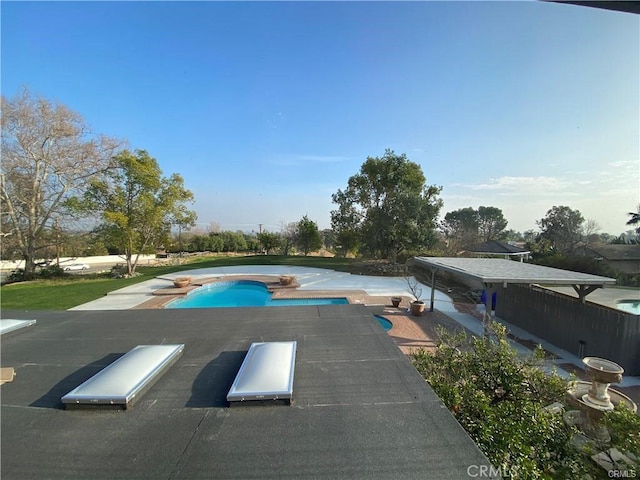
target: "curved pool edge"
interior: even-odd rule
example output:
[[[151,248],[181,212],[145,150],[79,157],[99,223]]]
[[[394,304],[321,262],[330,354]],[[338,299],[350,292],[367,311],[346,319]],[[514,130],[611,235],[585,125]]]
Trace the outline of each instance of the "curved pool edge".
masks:
[[[236,266],[197,268],[161,275],[137,284],[114,290],[99,298],[68,309],[83,311],[99,310],[152,309],[162,308],[171,299],[155,297],[161,291],[172,285],[174,276],[191,276],[193,283],[198,284],[209,281],[217,281],[231,277],[255,276],[260,277],[269,277],[273,280],[275,276],[294,274],[301,285],[296,290],[307,295],[330,292],[334,296],[345,296],[353,303],[387,303],[392,296],[410,297],[403,277],[390,277],[358,275],[321,268],[290,266],[265,266]],[[435,290],[435,301],[438,309],[445,311],[454,310],[451,298],[441,291]],[[430,288],[424,285],[424,297],[428,299]]]
[[[393,327],[393,322],[381,315],[373,315],[376,321],[384,331],[388,333]]]
[[[200,285],[177,298],[172,299],[164,304],[161,308],[168,309],[211,308],[275,307],[292,306],[350,304],[349,299],[344,294],[314,296],[304,295],[299,297],[281,298],[274,296],[273,282],[267,282],[263,280],[241,278],[233,280],[224,279]],[[289,292],[293,292],[294,288],[288,288]]]

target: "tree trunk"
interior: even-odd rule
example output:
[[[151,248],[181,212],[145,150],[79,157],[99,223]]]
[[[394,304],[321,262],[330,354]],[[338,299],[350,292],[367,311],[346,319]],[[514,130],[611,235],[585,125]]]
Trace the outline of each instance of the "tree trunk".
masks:
[[[125,256],[127,268],[128,275],[130,276],[133,274],[133,270],[134,266],[132,263],[132,256],[131,252],[126,252]]]
[[[35,278],[35,263],[33,255],[25,254],[23,256],[25,264],[24,265],[24,279],[27,280]]]
[[[24,279],[31,279],[35,277],[35,266],[36,244],[36,239],[33,237],[28,237],[26,247],[23,251],[23,257],[25,262],[24,271]]]

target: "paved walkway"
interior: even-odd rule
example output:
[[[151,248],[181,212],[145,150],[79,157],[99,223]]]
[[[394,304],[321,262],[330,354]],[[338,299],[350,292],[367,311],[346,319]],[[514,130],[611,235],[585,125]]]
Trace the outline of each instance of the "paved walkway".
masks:
[[[159,308],[170,299],[170,295],[157,295],[163,290],[173,289],[173,278],[190,275],[193,284],[202,284],[236,278],[252,278],[267,282],[282,275],[294,275],[298,284],[297,288],[278,291],[277,296],[281,298],[301,298],[333,296],[347,296],[351,303],[362,303],[370,306],[373,314],[380,314],[393,323],[392,329],[388,332],[400,349],[406,354],[417,348],[435,348],[438,341],[438,325],[450,330],[464,329],[474,335],[482,335],[482,306],[454,303],[450,297],[439,291],[435,292],[434,312],[427,312],[421,317],[411,316],[407,311],[411,297],[406,280],[401,277],[389,277],[356,275],[324,269],[283,266],[237,266],[233,267],[220,267],[183,271],[163,276],[112,292],[101,298],[74,308],[70,310],[114,310],[138,308]],[[581,359],[552,345],[547,342],[500,319],[495,319],[506,325],[511,335],[511,344],[522,354],[530,353],[535,345],[540,344],[549,354],[549,366],[555,366],[559,374],[568,377],[572,372],[580,377],[584,373]],[[622,383],[614,386],[640,404],[640,378],[625,376]],[[404,298],[399,308],[390,306],[390,296],[400,296]],[[431,294],[431,288],[422,284],[422,298],[428,302]]]

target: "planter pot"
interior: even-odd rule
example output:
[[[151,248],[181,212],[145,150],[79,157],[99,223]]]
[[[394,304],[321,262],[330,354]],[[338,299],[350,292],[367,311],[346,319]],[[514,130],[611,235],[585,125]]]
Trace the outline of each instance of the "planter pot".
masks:
[[[401,297],[392,297],[391,299],[392,305],[393,307],[398,308],[401,302]]]
[[[191,283],[191,278],[189,277],[179,277],[173,280],[173,282],[175,287],[179,288],[183,288],[187,286]]]
[[[279,280],[281,285],[291,285],[293,282],[295,277],[293,276],[281,276]]]
[[[415,302],[415,301],[411,303],[411,314],[415,316],[420,316],[424,313],[425,307],[425,303],[421,301],[417,302]]]

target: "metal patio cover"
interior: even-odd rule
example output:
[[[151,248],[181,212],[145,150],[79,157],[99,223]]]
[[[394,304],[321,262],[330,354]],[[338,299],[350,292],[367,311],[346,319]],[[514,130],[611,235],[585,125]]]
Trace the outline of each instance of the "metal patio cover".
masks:
[[[490,299],[490,294],[497,285],[519,284],[530,285],[538,284],[545,285],[571,285],[579,295],[580,301],[584,302],[586,295],[598,288],[602,288],[607,284],[612,285],[616,283],[616,279],[583,273],[503,259],[487,258],[430,257],[429,257],[415,257],[416,264],[429,268],[432,272],[432,293],[430,310],[433,311],[434,300],[433,293],[435,289],[435,279],[437,272],[441,270],[478,281],[482,284],[487,291],[486,297]]]

